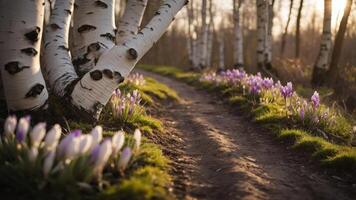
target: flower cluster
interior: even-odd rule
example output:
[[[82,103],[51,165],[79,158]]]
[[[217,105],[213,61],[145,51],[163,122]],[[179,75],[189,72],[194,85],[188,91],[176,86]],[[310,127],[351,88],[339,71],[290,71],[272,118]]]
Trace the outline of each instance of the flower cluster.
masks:
[[[133,84],[137,86],[141,86],[145,84],[145,79],[143,75],[138,73],[132,73],[127,77],[126,81],[127,79],[127,82]]]
[[[287,117],[301,121],[305,125],[307,125],[314,129],[316,124],[319,127],[330,127],[325,129],[331,129],[335,123],[335,119],[338,115],[337,111],[321,106],[320,101],[319,93],[315,91],[309,101],[297,95],[293,88],[293,84],[289,81],[286,85],[282,85],[279,81],[275,82],[272,78],[263,78],[261,74],[253,75],[247,74],[242,70],[235,69],[221,72],[220,74],[210,73],[203,74],[200,80],[215,85],[224,85],[230,88],[235,88],[246,97],[251,97],[253,104],[257,96],[259,103],[271,103],[284,106],[283,112]]]
[[[132,93],[127,93],[125,94],[120,91],[120,89],[117,89],[111,99],[110,104],[112,114],[112,118],[120,120],[122,122],[126,122],[138,115],[139,115],[143,114],[144,110],[142,106],[140,105],[141,101],[141,96],[137,89],[136,91],[135,89]]]
[[[124,148],[125,140],[125,133],[122,131],[118,131],[111,137],[103,138],[103,130],[101,126],[97,126],[88,134],[84,134],[79,130],[75,130],[61,138],[62,130],[58,124],[54,125],[47,133],[45,123],[39,123],[30,129],[30,117],[24,117],[17,120],[15,116],[11,116],[6,119],[4,126],[4,131],[1,138],[0,155],[6,152],[12,152],[8,149],[15,148],[15,160],[7,160],[2,157],[1,162],[20,162],[23,160],[28,160],[30,165],[36,166],[40,163],[42,174],[46,177],[60,173],[62,171],[70,170],[73,163],[79,160],[85,160],[85,165],[89,170],[90,177],[101,179],[103,171],[113,170],[122,173],[128,166],[133,154],[138,152],[141,144],[141,132],[137,129],[134,134],[134,145],[127,142]]]

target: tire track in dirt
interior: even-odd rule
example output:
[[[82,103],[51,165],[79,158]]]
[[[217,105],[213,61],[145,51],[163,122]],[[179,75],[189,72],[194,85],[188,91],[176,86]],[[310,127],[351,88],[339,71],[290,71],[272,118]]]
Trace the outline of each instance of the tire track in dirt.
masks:
[[[178,103],[167,105],[161,108],[160,117],[165,123],[169,132],[181,138],[179,143],[180,149],[172,149],[182,153],[172,158],[177,194],[178,198],[187,199],[277,199],[306,199],[356,199],[356,187],[347,184],[327,176],[316,168],[310,161],[290,150],[286,146],[279,143],[265,130],[260,129],[237,114],[232,113],[230,108],[224,105],[220,99],[175,80],[145,71],[137,70],[138,72],[157,80],[176,90],[182,101]]]

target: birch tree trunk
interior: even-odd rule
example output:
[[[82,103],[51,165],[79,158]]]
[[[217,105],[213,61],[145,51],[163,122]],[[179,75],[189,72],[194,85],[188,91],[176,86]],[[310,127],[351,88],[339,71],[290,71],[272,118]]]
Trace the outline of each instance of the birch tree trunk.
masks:
[[[225,69],[225,50],[224,37],[224,33],[222,33],[224,32],[220,33],[219,42],[219,64],[218,71],[221,71]]]
[[[331,55],[332,41],[331,25],[332,15],[332,0],[324,0],[324,12],[323,29],[319,53],[313,70],[312,79],[311,83],[312,81],[313,86],[320,86],[325,80],[325,74],[329,67],[330,55]]]
[[[266,46],[265,53],[265,68],[268,70],[272,70],[272,63],[273,45],[273,26],[274,12],[273,8],[274,4],[274,0],[266,0],[266,4],[267,12],[266,10],[267,16],[267,34],[266,43],[265,48]]]
[[[123,15],[118,24],[118,28],[116,36],[116,43],[120,45],[121,45],[131,36],[133,36],[137,34],[141,24],[142,20],[147,4],[147,0],[129,0],[126,4],[125,10]]]
[[[335,43],[331,58],[330,67],[328,71],[327,72],[327,84],[330,86],[334,86],[337,92],[337,84],[334,83],[336,83],[338,78],[339,78],[339,62],[342,51],[342,49],[346,32],[347,28],[348,21],[350,14],[353,2],[353,0],[347,0],[345,7],[344,12],[342,19],[340,23],[339,29],[336,36]]]
[[[10,112],[16,111],[33,111],[46,108],[48,97],[45,82],[42,75],[40,67],[40,55],[41,37],[43,29],[44,11],[44,0],[34,0],[30,1],[18,0],[13,0],[9,1],[0,1],[0,60],[1,70],[2,79],[7,106]]]
[[[125,77],[129,74],[136,64],[144,55],[164,33],[178,12],[187,2],[186,0],[165,0],[150,22],[135,36],[130,37],[125,43],[125,45],[118,45],[114,47],[100,57],[96,66],[88,73],[86,73],[75,87],[72,93],[72,102],[79,110],[89,114],[89,116],[97,120],[101,111],[112,95],[112,94]]]
[[[115,44],[115,34],[116,30],[115,23],[115,8],[114,10],[115,0],[102,0],[96,1],[80,0],[76,0],[75,4],[74,27],[74,45],[72,53],[73,53],[73,63],[77,71],[80,76],[91,70],[95,65],[98,60],[103,53],[112,48]]]
[[[267,32],[268,26],[267,28],[268,20],[268,16],[267,5],[265,0],[256,0],[257,12],[257,64],[260,69],[262,69],[265,67],[265,63],[266,57],[265,59],[266,46]]]
[[[70,87],[74,81],[78,79],[78,77],[72,64],[68,41],[70,24],[74,6],[74,0],[57,0],[53,9],[50,17],[48,26],[46,28],[44,40],[44,67],[49,84],[54,94],[63,97],[70,92],[71,88]]]
[[[200,48],[201,48],[200,53],[199,68],[202,69],[206,67],[207,48],[208,32],[208,27],[206,21],[207,16],[206,12],[207,8],[207,0],[202,0],[201,15],[201,24],[202,22],[201,29]]]
[[[243,33],[240,24],[240,11],[242,3],[242,0],[233,0],[233,7],[234,27],[234,66],[237,68],[243,67],[244,63],[243,56]]]
[[[194,55],[193,44],[193,31],[192,29],[194,17],[193,4],[194,3],[190,3],[186,8],[187,16],[188,19],[187,24],[187,44],[188,60],[190,64],[193,64]]]
[[[281,47],[281,52],[280,50],[281,56],[283,56],[285,51],[286,41],[288,33],[289,23],[290,25],[292,11],[293,7],[294,0],[290,0],[290,4],[289,9],[288,16],[286,24],[283,35],[282,34]]]
[[[208,29],[207,46],[207,56],[206,65],[209,67],[211,67],[212,55],[213,42],[215,30],[214,27],[214,18],[213,5],[213,1],[211,0],[209,0],[209,22]]]
[[[300,2],[298,10],[296,25],[296,34],[295,38],[296,42],[295,51],[295,58],[298,59],[300,58],[300,47],[301,43],[300,38],[300,27],[302,12],[304,0],[300,0]]]

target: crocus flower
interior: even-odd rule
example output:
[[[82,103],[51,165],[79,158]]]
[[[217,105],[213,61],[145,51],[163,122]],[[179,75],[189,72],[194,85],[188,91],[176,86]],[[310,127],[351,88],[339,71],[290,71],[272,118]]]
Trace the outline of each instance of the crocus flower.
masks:
[[[46,133],[46,123],[38,123],[31,131],[29,135],[31,135],[30,136],[32,147],[37,148],[38,148],[44,137]]]
[[[30,123],[30,118],[28,117],[22,117],[24,118],[20,118],[17,129],[16,134],[16,138],[18,142],[23,143],[25,140],[29,129]]]
[[[56,124],[50,129],[50,130],[47,134],[44,141],[44,145],[45,149],[47,152],[52,150],[56,148],[60,137],[61,135],[61,129],[60,125]]]
[[[316,91],[315,91],[311,98],[312,105],[314,109],[317,109],[319,107],[320,103],[319,93]]]
[[[131,158],[132,154],[132,152],[130,148],[129,147],[125,147],[120,156],[120,158],[118,162],[118,169],[121,171],[125,170]]]
[[[93,159],[94,161],[94,174],[96,174],[101,173],[101,172],[103,169],[108,160],[109,159],[112,152],[112,147],[111,140],[107,139],[98,147],[97,153]]]
[[[71,141],[75,138],[78,138],[81,134],[81,130],[74,130],[64,138],[61,140],[58,146],[58,152],[57,152],[60,157],[64,156],[67,157],[67,154],[70,155],[75,152],[77,147],[70,147],[70,146],[73,141]],[[73,149],[68,150],[68,153],[67,150],[68,146],[69,147]],[[79,145],[79,141],[77,140],[74,142],[78,141],[78,145]],[[79,147],[78,148],[79,150]]]
[[[120,131],[116,133],[112,138],[113,155],[116,156],[119,150],[123,147],[125,139],[125,133],[122,131]]]
[[[53,166],[53,165],[55,158],[55,151],[53,150],[49,152],[46,157],[44,161],[43,170],[44,175],[46,178],[49,174]]]
[[[140,148],[142,135],[141,131],[138,129],[137,128],[134,132],[135,147],[136,151],[137,150]]]
[[[77,137],[72,137],[68,142],[65,148],[65,159],[67,160],[71,160],[73,159],[78,155],[79,151],[80,138],[79,136]]]
[[[6,138],[11,137],[12,137],[15,132],[16,127],[17,123],[17,121],[16,116],[8,116],[4,124],[4,135]]]
[[[80,141],[79,148],[79,152],[80,154],[84,154],[88,152],[90,149],[92,145],[93,141],[93,136],[89,134],[87,135],[81,135],[79,139]]]
[[[96,145],[100,143],[103,137],[102,134],[103,130],[101,126],[96,126],[91,132],[90,134],[93,136],[93,143],[91,149],[95,147]]]
[[[280,91],[282,95],[285,99],[292,96],[293,94],[293,86],[291,82],[288,82],[286,86],[284,86],[280,87]]]
[[[262,82],[262,84],[263,88],[268,89],[272,88],[274,84],[274,82],[272,78],[264,78]]]

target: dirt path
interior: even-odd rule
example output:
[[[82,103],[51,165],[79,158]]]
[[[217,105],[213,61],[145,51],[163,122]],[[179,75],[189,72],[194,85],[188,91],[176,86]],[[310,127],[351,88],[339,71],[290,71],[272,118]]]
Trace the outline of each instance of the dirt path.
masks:
[[[335,178],[330,178],[322,174],[307,160],[273,139],[267,132],[255,127],[244,118],[230,112],[230,107],[223,105],[221,101],[202,91],[198,91],[192,87],[180,82],[148,72],[138,71],[144,75],[152,77],[176,90],[183,101],[178,104],[169,105],[161,109],[161,117],[165,122],[170,132],[181,137],[181,149],[174,149],[173,151],[183,152],[174,158],[177,187],[179,198],[195,199],[274,199],[288,200],[295,199],[356,199],[356,187],[345,184]]]

